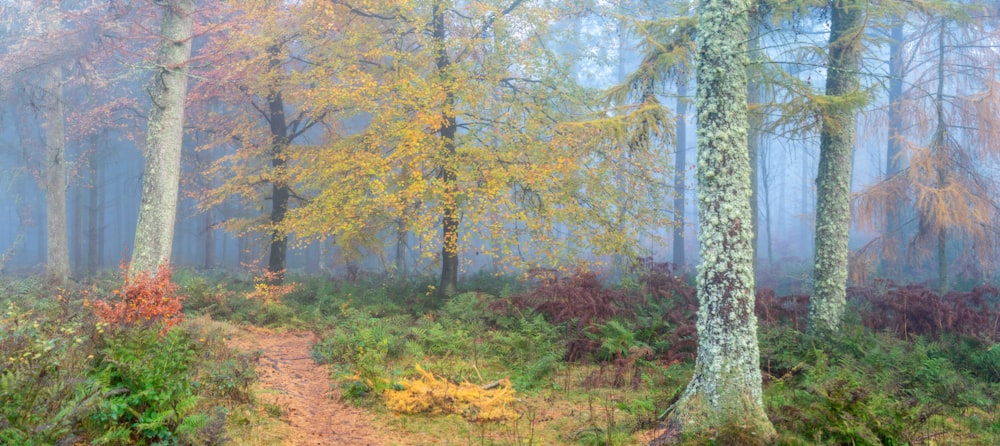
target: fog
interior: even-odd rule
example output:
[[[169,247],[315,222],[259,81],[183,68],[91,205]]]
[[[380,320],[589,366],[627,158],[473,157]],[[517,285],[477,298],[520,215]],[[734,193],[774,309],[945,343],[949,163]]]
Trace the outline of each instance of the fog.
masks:
[[[131,256],[141,193],[150,78],[148,67],[155,49],[156,14],[149,5],[113,2],[62,2],[59,8],[38,8],[33,2],[3,1],[0,82],[0,265],[4,274],[42,274],[47,265],[46,164],[46,100],[53,92],[42,80],[45,70],[60,67],[61,105],[65,111],[65,159],[67,239],[73,278],[115,269]],[[972,18],[948,20],[912,12],[900,24],[904,37],[897,55],[890,54],[892,17],[875,18],[866,32],[862,79],[866,100],[859,114],[851,189],[857,204],[888,179],[887,143],[895,138],[906,148],[897,156],[903,166],[930,142],[934,132],[935,90],[943,74],[943,113],[955,154],[949,155],[977,198],[949,204],[966,208],[996,202],[996,113],[1000,108],[996,16],[973,8]],[[819,137],[817,113],[802,100],[803,93],[821,97],[826,79],[824,48],[829,36],[829,16],[819,8],[776,23],[761,23],[761,60],[754,62],[769,73],[761,82],[762,119],[757,157],[758,285],[808,292],[812,264]],[[271,236],[253,224],[271,211],[268,191],[253,197],[205,198],[239,172],[224,168],[247,141],[219,142],[219,135],[233,129],[214,129],[205,112],[188,112],[182,160],[182,176],[171,264],[181,267],[244,271],[266,267]],[[643,63],[654,21],[680,17],[682,12],[639,2],[590,1],[565,6],[573,15],[547,18],[554,36],[550,55],[569,69],[567,78],[586,93],[584,108],[613,117],[617,104],[599,100],[603,91],[625,82]],[[913,209],[923,198],[917,185],[895,199],[903,214],[896,228],[902,239],[893,249],[883,243],[887,225],[872,209],[889,209],[891,202],[857,208],[850,239],[852,280],[901,272],[891,278],[900,282],[933,281],[939,264],[923,232],[928,224]],[[360,247],[344,245],[337,237],[299,239],[294,231],[289,234],[288,271],[342,276],[377,275],[398,269],[397,234],[392,226],[372,230],[377,241]],[[953,220],[972,229],[955,229],[946,241],[947,265],[957,284],[995,279],[996,206],[972,222]],[[685,270],[693,271],[698,262],[695,166],[697,122],[693,112],[694,79],[688,87],[687,145],[674,148],[676,128],[653,141],[668,166],[679,149],[687,153],[686,188],[672,191],[685,197],[683,210],[666,201],[658,212],[671,219],[684,215]],[[538,249],[531,237],[515,234],[520,250],[498,257],[496,240],[474,238],[462,242],[460,272],[523,272],[528,264],[544,265],[549,251]],[[218,54],[212,53],[224,15],[197,26],[187,107],[206,100]],[[355,114],[324,111],[321,122],[293,143],[308,148],[364,131],[373,121]],[[431,275],[440,267],[440,250],[411,232],[403,238],[406,275]],[[671,226],[654,227],[634,241],[636,251],[658,262],[674,262]],[[322,55],[313,42],[299,36],[288,43],[289,75]],[[676,120],[677,76],[660,78],[652,88],[671,120]],[[610,272],[627,264],[611,255],[590,255],[587,240],[577,240],[579,259]],[[316,81],[303,79],[303,94],[286,94],[285,113],[290,120],[309,112],[308,91]],[[902,96],[890,99],[890,59],[903,58]],[[254,105],[242,109],[218,102],[211,116],[250,115],[265,102],[259,94]],[[890,102],[902,102],[901,134],[890,138]],[[938,37],[941,25],[945,30],[947,50],[942,53]],[[673,172],[663,171],[658,181],[673,183]],[[294,10],[300,2],[286,2],[282,8]],[[470,136],[460,122],[459,137]]]

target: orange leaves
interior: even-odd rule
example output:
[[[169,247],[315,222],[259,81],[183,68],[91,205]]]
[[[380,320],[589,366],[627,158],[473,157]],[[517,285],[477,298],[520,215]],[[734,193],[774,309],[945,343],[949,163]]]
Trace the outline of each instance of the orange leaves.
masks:
[[[172,270],[166,265],[161,265],[154,276],[145,271],[130,277],[126,268],[122,268],[125,279],[122,289],[113,290],[114,297],[106,301],[94,301],[93,308],[95,314],[106,323],[119,326],[145,326],[157,323],[162,323],[164,333],[183,319],[182,304],[184,297],[177,294],[178,286],[171,281]]]

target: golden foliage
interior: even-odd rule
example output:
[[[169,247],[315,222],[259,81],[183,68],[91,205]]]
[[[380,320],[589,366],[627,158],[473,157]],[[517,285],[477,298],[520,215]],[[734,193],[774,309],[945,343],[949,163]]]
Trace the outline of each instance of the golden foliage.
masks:
[[[517,414],[513,408],[515,392],[508,378],[501,380],[496,387],[488,390],[480,386],[466,382],[456,384],[445,379],[441,379],[415,365],[415,369],[421,375],[417,380],[401,380],[402,390],[386,390],[384,394],[387,407],[395,412],[408,414],[421,413],[440,414],[444,413],[457,414],[473,421],[507,421],[517,419]]]

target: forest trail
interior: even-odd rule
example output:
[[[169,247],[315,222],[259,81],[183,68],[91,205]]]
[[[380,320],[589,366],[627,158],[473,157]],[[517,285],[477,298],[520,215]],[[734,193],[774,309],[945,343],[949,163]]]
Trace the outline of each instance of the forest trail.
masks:
[[[258,398],[264,402],[281,407],[283,421],[289,425],[288,435],[281,444],[291,446],[331,445],[378,446],[402,443],[396,434],[374,420],[372,416],[360,409],[345,405],[333,394],[328,366],[317,364],[310,355],[310,349],[316,338],[312,332],[304,331],[278,332],[261,328],[244,326],[233,332],[232,337],[227,341],[230,347],[245,352],[260,352],[257,370],[259,381],[256,386]]]

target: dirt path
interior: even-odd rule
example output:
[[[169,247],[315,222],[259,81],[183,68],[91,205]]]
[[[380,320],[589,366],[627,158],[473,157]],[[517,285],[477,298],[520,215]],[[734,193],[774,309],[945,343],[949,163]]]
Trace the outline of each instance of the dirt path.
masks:
[[[233,348],[248,352],[261,351],[257,372],[259,376],[258,397],[263,401],[279,406],[282,410],[282,419],[290,425],[291,436],[284,441],[283,445],[331,445],[378,446],[404,443],[384,426],[378,424],[363,410],[345,405],[332,395],[329,372],[326,366],[316,364],[310,356],[310,347],[316,340],[314,333],[304,331],[286,332],[275,332],[254,327],[246,327],[234,332],[228,344]]]

